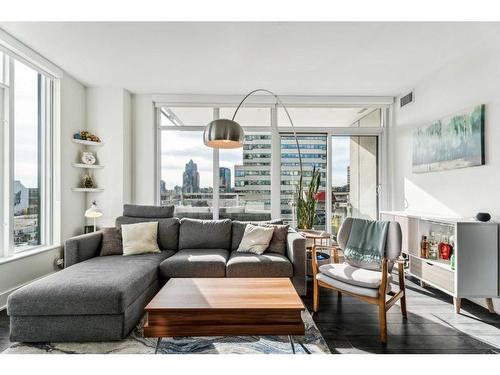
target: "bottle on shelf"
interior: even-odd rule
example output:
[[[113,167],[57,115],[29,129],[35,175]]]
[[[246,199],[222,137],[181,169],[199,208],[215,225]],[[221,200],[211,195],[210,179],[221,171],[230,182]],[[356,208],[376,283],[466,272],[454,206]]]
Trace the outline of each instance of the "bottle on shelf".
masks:
[[[435,233],[433,232],[431,232],[431,237],[429,247],[428,257],[426,258],[433,260],[437,260],[438,258],[438,249],[439,241],[438,241]]]
[[[429,245],[429,241],[427,240],[427,236],[423,235],[422,238],[420,252],[420,257],[425,259],[428,257]]]
[[[449,240],[447,236],[442,236],[441,243],[440,241],[439,248],[439,258],[446,261],[450,260],[451,252],[451,246],[449,242]]]

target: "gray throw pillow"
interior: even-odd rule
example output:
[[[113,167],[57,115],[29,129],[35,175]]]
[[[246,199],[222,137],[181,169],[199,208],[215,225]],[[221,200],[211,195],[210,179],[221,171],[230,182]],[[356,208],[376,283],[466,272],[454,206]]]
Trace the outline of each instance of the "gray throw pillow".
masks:
[[[274,232],[270,243],[268,248],[265,252],[275,253],[279,254],[284,255],[286,254],[287,244],[287,236],[289,228],[289,225],[264,224],[261,224],[261,226],[272,227],[274,228]]]
[[[101,245],[100,256],[118,255],[122,255],[123,253],[122,237],[121,230],[113,227],[105,228],[101,229],[102,235],[102,240]]]

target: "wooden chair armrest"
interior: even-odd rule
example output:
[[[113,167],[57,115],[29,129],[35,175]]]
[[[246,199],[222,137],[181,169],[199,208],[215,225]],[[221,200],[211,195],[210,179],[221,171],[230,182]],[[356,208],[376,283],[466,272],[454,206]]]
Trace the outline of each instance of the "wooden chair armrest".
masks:
[[[314,244],[311,251],[311,267],[314,280],[316,280],[316,276],[318,272],[317,253],[317,248],[321,246]]]

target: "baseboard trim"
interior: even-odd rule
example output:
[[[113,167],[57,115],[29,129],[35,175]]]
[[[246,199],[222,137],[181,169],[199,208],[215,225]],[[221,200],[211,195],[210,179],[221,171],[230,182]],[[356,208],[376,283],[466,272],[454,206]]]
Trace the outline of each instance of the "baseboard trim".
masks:
[[[54,271],[44,275],[17,286],[10,289],[1,293],[0,296],[0,311],[2,311],[6,309],[8,296],[16,290],[37,280],[41,279],[54,273],[58,271]]]

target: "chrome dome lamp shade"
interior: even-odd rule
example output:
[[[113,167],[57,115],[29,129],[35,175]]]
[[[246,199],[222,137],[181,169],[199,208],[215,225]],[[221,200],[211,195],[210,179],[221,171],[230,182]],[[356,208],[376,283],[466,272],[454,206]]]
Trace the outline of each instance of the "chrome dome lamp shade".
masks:
[[[219,119],[211,122],[207,125],[204,131],[203,137],[205,145],[213,148],[230,149],[240,148],[243,147],[244,139],[244,130],[237,122],[227,119]]]

